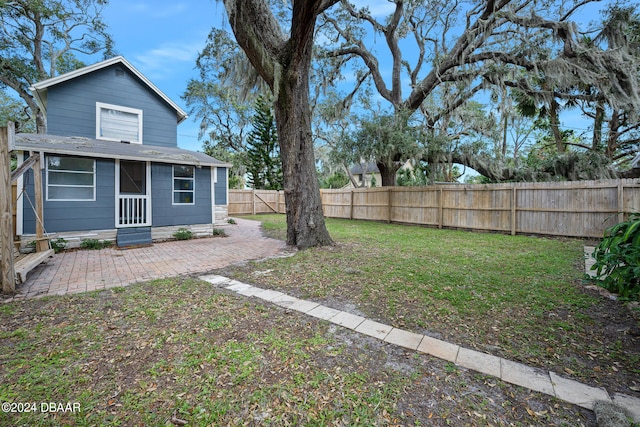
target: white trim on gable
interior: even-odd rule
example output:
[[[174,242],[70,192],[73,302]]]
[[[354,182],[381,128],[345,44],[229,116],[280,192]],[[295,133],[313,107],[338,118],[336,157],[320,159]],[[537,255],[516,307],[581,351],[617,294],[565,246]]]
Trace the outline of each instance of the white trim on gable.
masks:
[[[175,110],[177,115],[177,125],[182,122],[189,116],[181,108],[159,89],[147,78],[134,67],[122,56],[116,56],[116,57],[81,68],[52,78],[41,81],[32,85],[30,89],[34,95],[40,107],[46,112],[46,108],[47,88],[55,85],[115,64],[120,64],[125,67]]]

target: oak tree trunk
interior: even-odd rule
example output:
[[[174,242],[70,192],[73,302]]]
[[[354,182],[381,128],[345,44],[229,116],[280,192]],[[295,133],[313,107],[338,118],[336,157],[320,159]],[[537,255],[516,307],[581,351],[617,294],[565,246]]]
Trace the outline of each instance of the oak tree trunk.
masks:
[[[255,68],[274,92],[274,109],[283,170],[283,179],[287,219],[287,244],[303,249],[314,246],[329,245],[333,243],[326,228],[322,207],[314,157],[311,127],[311,112],[309,102],[309,71],[311,63],[315,22],[319,13],[336,3],[339,0],[294,0],[289,38],[282,32],[278,21],[265,0],[224,0],[230,24],[238,42]]]
[[[303,249],[314,246],[329,245],[332,241],[326,229],[316,170],[311,129],[311,115],[309,109],[309,97],[308,78],[305,74],[308,67],[293,63],[282,72],[278,87],[274,109],[279,138],[280,152],[282,161],[287,219],[287,244]]]

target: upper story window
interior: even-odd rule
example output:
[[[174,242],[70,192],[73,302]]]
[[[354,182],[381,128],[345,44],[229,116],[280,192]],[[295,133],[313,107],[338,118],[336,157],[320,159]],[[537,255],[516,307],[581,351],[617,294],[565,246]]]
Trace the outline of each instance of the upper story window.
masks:
[[[117,141],[124,141],[132,143],[142,143],[142,129],[143,117],[142,110],[103,103],[98,102],[96,105],[96,138],[99,139]]]
[[[46,169],[46,200],[53,200],[78,201],[95,201],[95,160],[86,158],[58,156],[47,156]]]

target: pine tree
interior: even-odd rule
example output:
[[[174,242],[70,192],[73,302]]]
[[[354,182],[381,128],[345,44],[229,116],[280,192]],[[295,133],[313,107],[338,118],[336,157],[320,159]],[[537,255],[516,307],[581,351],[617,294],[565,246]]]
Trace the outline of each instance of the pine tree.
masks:
[[[247,149],[245,163],[247,168],[248,182],[252,188],[256,189],[283,190],[283,176],[276,127],[275,122],[268,99],[263,96],[259,96],[256,102],[255,109],[255,115],[252,121],[252,129],[247,138],[246,145]]]

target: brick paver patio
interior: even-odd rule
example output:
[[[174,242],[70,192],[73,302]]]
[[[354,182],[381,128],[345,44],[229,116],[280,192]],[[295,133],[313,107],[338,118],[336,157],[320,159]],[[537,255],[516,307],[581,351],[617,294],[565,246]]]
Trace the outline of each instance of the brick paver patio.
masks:
[[[237,224],[222,227],[228,236],[156,243],[150,246],[126,249],[110,248],[99,250],[75,250],[58,253],[54,257],[30,272],[25,283],[17,286],[15,299],[49,295],[59,295],[104,289],[154,279],[187,274],[198,274],[247,260],[258,259],[276,255],[285,248],[284,242],[263,237],[259,229],[260,223],[256,221],[237,219]]]

